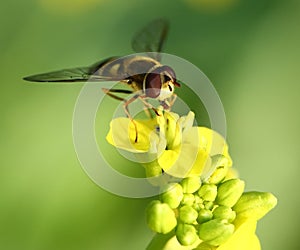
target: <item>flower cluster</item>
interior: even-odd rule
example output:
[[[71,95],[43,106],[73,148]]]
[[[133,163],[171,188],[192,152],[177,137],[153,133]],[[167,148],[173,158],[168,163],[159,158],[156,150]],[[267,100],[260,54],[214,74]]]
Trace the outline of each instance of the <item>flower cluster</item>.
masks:
[[[276,204],[276,199],[271,193],[249,192],[244,192],[244,182],[238,178],[228,179],[223,175],[224,179],[220,180],[216,183],[214,177],[203,183],[202,184],[199,177],[191,177],[185,178],[179,183],[171,183],[167,185],[160,196],[160,200],[155,200],[150,203],[147,210],[147,222],[149,227],[154,231],[161,234],[173,234],[180,245],[188,247],[184,249],[197,249],[199,250],[220,249],[226,250],[243,249],[255,250],[260,248],[255,232],[256,222],[272,209]],[[173,242],[172,249],[181,249]]]
[[[255,192],[244,192],[245,183],[239,179],[236,173],[232,168],[232,161],[228,152],[228,147],[224,138],[216,132],[208,128],[193,126],[194,120],[194,115],[191,111],[187,116],[180,117],[176,113],[158,111],[159,115],[154,119],[139,121],[135,120],[134,122],[127,118],[118,118],[113,120],[107,139],[113,146],[135,153],[142,161],[148,177],[163,176],[167,177],[164,182],[150,182],[155,185],[160,185],[161,193],[158,199],[151,202],[147,209],[147,224],[157,234],[149,245],[148,250],[160,249],[165,250],[169,249],[176,250],[184,249],[211,250],[260,250],[260,243],[255,233],[257,221],[276,206],[277,200],[271,193]]]

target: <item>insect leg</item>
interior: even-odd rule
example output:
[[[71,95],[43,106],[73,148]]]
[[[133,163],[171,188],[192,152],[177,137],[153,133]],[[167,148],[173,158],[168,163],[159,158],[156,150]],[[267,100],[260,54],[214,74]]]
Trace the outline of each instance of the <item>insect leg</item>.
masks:
[[[155,112],[155,114],[159,116],[159,114],[156,108],[152,107],[154,106],[152,105],[146,101],[146,96],[139,96],[139,99],[142,101],[146,108],[151,109]],[[151,116],[152,118],[152,115]]]
[[[170,110],[171,108],[175,102],[177,98],[177,95],[175,94],[173,94],[170,98],[169,104]]]
[[[128,100],[124,99],[124,102],[123,107],[126,114],[133,124],[135,128],[136,133],[135,142],[139,141],[138,140],[138,133],[137,126],[135,122],[130,114],[128,107],[128,105],[135,101],[135,100],[139,98],[139,95],[134,95],[133,97]]]
[[[164,100],[160,102],[164,109],[167,110],[171,110],[171,109],[177,98],[177,95],[175,94],[173,94],[172,97],[169,98],[169,100]]]
[[[131,98],[128,100],[125,99],[114,94],[112,93],[121,93],[130,94],[134,92],[130,90],[118,89],[109,89],[103,88],[101,89],[105,92],[104,93],[113,98],[124,102],[123,106],[125,113],[129,119],[130,119],[133,124],[135,128],[136,134],[135,141],[136,143],[138,139],[138,135],[137,126],[135,122],[130,114],[128,107],[129,104],[136,100],[139,96],[140,95],[136,95]]]

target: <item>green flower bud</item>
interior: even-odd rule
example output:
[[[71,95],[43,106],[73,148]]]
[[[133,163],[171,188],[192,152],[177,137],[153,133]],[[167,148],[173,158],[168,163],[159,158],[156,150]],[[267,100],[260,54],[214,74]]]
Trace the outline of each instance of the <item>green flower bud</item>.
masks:
[[[236,215],[236,213],[229,207],[223,206],[219,206],[213,210],[213,218],[216,219],[225,219],[229,222],[231,222],[235,219]]]
[[[228,172],[228,169],[230,169],[226,166],[221,166],[217,168],[216,169],[213,174],[212,174],[208,180],[208,183],[214,184],[218,184],[222,182],[225,178]]]
[[[184,193],[183,198],[181,202],[182,205],[186,205],[191,206],[194,204],[195,200],[195,198],[193,194],[185,194]]]
[[[193,250],[216,250],[217,248],[206,243],[207,242],[202,242],[201,244],[197,246],[198,247]]]
[[[204,208],[210,210],[212,210],[214,206],[214,202],[210,201],[205,201],[204,204]]]
[[[189,177],[182,180],[181,183],[183,190],[184,193],[193,193],[197,191],[200,187],[201,186],[201,182],[200,177],[196,177],[198,176],[194,177]]]
[[[147,209],[146,216],[147,214],[147,223],[150,228],[155,232],[164,234],[168,233],[172,230],[174,229],[177,224],[177,222],[174,211],[169,207],[169,205],[162,203],[159,201],[155,200],[150,203]]]
[[[178,207],[180,203],[183,198],[183,191],[181,185],[177,183],[169,183],[164,189],[164,193],[161,194],[161,199],[163,203],[167,203],[170,207],[174,209]]]
[[[212,211],[205,209],[201,209],[198,214],[197,222],[200,224],[208,221],[212,219],[213,218],[213,214]]]
[[[240,198],[236,204],[232,209],[236,212],[238,217],[252,218],[256,220],[260,219],[272,209],[276,206],[277,202],[277,199],[273,194],[264,192],[245,192]]]
[[[209,178],[208,181],[208,183],[215,184],[217,184],[224,180],[228,172],[228,170],[229,160],[223,155],[216,155],[212,157],[212,168],[216,169],[215,170]]]
[[[145,168],[146,173],[146,177],[153,177],[158,176],[162,174],[162,169],[158,163],[157,160],[147,163],[144,163],[143,165]]]
[[[197,211],[201,211],[199,210],[204,208],[204,206],[205,205],[201,204],[194,203],[192,206],[192,208],[196,210]]]
[[[198,196],[199,195],[194,195],[196,205],[197,204],[203,204],[203,199]]]
[[[191,245],[199,239],[195,228],[193,225],[185,224],[180,224],[177,226],[176,233],[176,237],[180,244],[184,246],[189,246]]]
[[[232,224],[226,223],[226,220],[217,219],[213,219],[200,225],[199,228],[199,235],[200,239],[213,246],[218,246],[226,242],[233,233],[234,231],[234,225]]]
[[[216,202],[220,205],[226,206],[229,207],[233,207],[238,200],[241,196],[244,190],[245,185],[244,181],[243,181],[239,179],[230,179],[220,184],[218,188],[218,194],[216,200]]]
[[[198,214],[196,210],[189,206],[185,205],[179,209],[179,219],[183,222],[189,224],[191,224],[197,220]]]
[[[164,182],[166,181],[162,179],[164,178],[150,178],[153,177],[157,177],[161,175],[162,173],[162,169],[160,165],[158,164],[157,160],[147,163],[144,163],[143,165],[145,169],[146,177],[149,178],[148,181],[149,182],[154,186],[160,186],[166,183],[161,183]]]
[[[213,184],[206,184],[202,186],[201,187],[198,192],[198,195],[205,201],[214,201],[217,195],[217,186]]]

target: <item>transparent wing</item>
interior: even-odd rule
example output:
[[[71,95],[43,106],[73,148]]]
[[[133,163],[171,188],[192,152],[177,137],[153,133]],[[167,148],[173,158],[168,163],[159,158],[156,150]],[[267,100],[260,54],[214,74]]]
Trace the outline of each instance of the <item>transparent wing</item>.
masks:
[[[166,39],[169,27],[169,26],[168,22],[164,19],[158,19],[151,22],[146,26],[142,29],[136,33],[132,40],[132,47],[135,52],[157,52],[159,53],[152,53],[148,55],[152,57],[160,62],[160,56],[159,52],[161,52],[162,50],[163,45]]]
[[[113,81],[120,78],[113,74],[100,75],[96,73],[100,69],[105,65],[117,59],[117,57],[113,57],[106,59],[96,63],[88,67],[81,67],[61,70],[45,73],[33,75],[23,78],[24,80],[36,82],[73,82],[96,81]]]

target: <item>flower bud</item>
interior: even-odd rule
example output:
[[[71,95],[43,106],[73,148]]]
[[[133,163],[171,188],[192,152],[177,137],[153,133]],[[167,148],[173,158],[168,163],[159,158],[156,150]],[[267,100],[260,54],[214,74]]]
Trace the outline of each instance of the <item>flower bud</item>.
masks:
[[[229,222],[231,222],[235,219],[236,215],[236,213],[229,207],[223,206],[219,206],[213,210],[213,218],[216,219],[225,219]]]
[[[214,219],[200,225],[199,228],[199,235],[200,239],[213,246],[218,246],[222,244],[227,241],[234,231],[234,225],[232,224],[226,223],[226,219],[225,221],[220,219]]]
[[[252,218],[253,219],[258,220],[260,219],[272,209],[276,206],[277,202],[276,198],[273,194],[265,192],[245,192],[240,198],[236,204],[233,208],[233,209],[237,214],[238,217]]]
[[[158,176],[162,174],[162,169],[156,160],[148,163],[145,163],[143,164],[145,168],[146,173],[146,177],[149,177],[147,178]]]
[[[161,194],[161,199],[163,203],[167,203],[173,209],[178,207],[183,197],[183,191],[181,185],[177,183],[169,183],[164,189],[164,193]]]
[[[206,184],[202,186],[201,187],[198,192],[198,195],[205,201],[214,201],[217,195],[217,186],[213,184]]]
[[[164,178],[151,178],[153,177],[157,177],[161,175],[162,173],[162,169],[158,163],[157,160],[147,163],[144,163],[143,165],[145,169],[146,177],[148,178],[147,181],[151,183],[154,186],[162,186],[162,185],[167,183],[165,179],[164,181]]]
[[[232,180],[228,180],[220,184],[220,186],[218,188],[218,194],[216,200],[217,203],[224,206],[231,207],[235,205],[235,204],[241,196],[244,190],[245,185],[244,181],[242,181],[239,179],[230,179]]]
[[[197,191],[200,187],[201,186],[201,182],[200,177],[196,176],[195,177],[191,177],[185,178],[181,181],[181,183],[183,190],[184,193],[193,193]]]
[[[216,250],[217,248],[206,243],[207,242],[202,242],[201,244],[197,246],[198,247],[193,250]]]
[[[236,179],[239,178],[239,174],[237,170],[233,168],[229,167],[231,168],[228,168],[228,171],[226,176],[224,180],[224,181],[232,179]]]
[[[216,169],[215,170],[209,178],[208,181],[208,183],[215,184],[217,184],[221,182],[226,176],[228,172],[228,168],[229,162],[228,158],[227,158],[223,155],[216,155],[212,157],[212,168]]]
[[[188,246],[192,245],[195,241],[199,239],[195,228],[193,225],[185,224],[180,224],[177,226],[176,233],[176,237],[180,243],[180,244],[184,246]]]
[[[213,218],[213,214],[212,211],[205,209],[201,209],[198,214],[197,222],[200,224],[208,221],[212,219]]]
[[[148,207],[147,210],[147,223],[150,228],[154,231],[158,233],[166,234],[170,232],[173,228],[174,229],[177,224],[177,222],[174,211],[166,204],[160,202],[160,201],[154,200],[156,201],[151,202]]]
[[[204,205],[202,204],[195,203],[192,205],[193,209],[197,210],[195,211],[201,211],[199,210],[204,208]]]
[[[203,199],[201,198],[196,194],[195,196],[194,194],[195,202],[195,203],[199,204],[203,204]]]
[[[197,220],[198,214],[196,210],[189,206],[185,205],[179,209],[179,219],[184,223],[191,224]]]
[[[192,194],[184,194],[183,197],[182,201],[181,199],[181,204],[184,205],[192,206],[194,204],[195,200],[195,196]]]
[[[212,210],[214,206],[214,202],[210,201],[205,201],[204,204],[204,208],[210,210]]]

